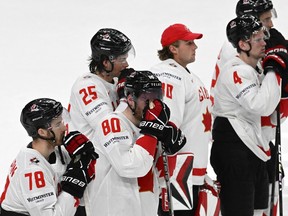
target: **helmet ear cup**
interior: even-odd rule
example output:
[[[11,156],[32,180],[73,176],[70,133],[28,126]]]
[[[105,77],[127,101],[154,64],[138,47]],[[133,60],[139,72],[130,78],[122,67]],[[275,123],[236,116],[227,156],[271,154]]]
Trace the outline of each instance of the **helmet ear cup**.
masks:
[[[61,115],[63,110],[63,107],[61,103],[49,98],[40,98],[32,101],[27,104],[22,110],[20,118],[20,121],[23,126],[26,130],[29,136],[34,137],[38,137],[38,129],[41,128],[48,128],[50,125],[51,121]]]
[[[130,39],[125,35],[121,32],[115,29],[109,28],[103,28],[98,31],[92,38],[90,42],[91,49],[92,53],[92,59],[96,61],[96,62],[100,62],[101,56],[106,56],[111,60],[115,59],[118,56],[122,54],[126,53],[132,48],[132,44]]]

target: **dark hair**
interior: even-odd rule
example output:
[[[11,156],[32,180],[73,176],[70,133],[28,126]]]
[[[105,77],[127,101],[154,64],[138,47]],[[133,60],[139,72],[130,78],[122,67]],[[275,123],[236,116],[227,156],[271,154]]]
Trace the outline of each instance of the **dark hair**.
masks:
[[[105,71],[104,64],[103,66],[103,61],[108,60],[109,60],[108,56],[102,55],[101,56],[99,61],[94,60],[91,56],[89,59],[90,63],[89,64],[89,70],[91,73],[95,73],[95,75],[98,70],[98,72],[102,72]]]
[[[170,51],[169,47],[170,45],[164,47],[160,50],[158,50],[158,56],[161,61],[167,60],[168,59],[172,59],[174,58],[174,54]],[[175,41],[175,42],[171,44],[173,46],[178,47],[179,45],[179,41]]]

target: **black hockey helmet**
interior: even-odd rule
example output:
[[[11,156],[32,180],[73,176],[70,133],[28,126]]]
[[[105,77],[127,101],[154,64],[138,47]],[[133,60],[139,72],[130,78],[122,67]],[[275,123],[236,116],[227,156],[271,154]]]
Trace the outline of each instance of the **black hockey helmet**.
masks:
[[[126,68],[122,70],[118,78],[118,82],[116,86],[116,90],[119,98],[120,99],[125,97],[124,89],[125,83],[127,76],[128,76],[135,71],[133,68]]]
[[[226,34],[229,41],[233,46],[233,47],[237,48],[238,46],[238,42],[241,40],[249,40],[251,36],[255,33],[256,33],[264,27],[258,18],[252,15],[245,14],[243,15],[235,18],[229,22],[226,28]]]
[[[38,137],[38,129],[41,128],[49,128],[50,126],[51,121],[61,115],[63,110],[63,107],[60,102],[58,102],[52,99],[46,98],[40,98],[32,101],[27,104],[23,109],[21,113],[20,120],[23,126],[26,130],[29,136],[34,137]]]
[[[134,71],[136,72],[132,72],[129,76],[127,76],[125,83],[124,92],[126,97],[130,94],[132,94],[135,99],[139,97],[142,93],[150,93],[155,94],[155,98],[162,99],[162,84],[160,81],[152,72],[148,71]]]
[[[237,2],[236,9],[236,13],[237,17],[239,17],[244,14],[251,14],[255,13],[254,10],[253,6],[255,1],[253,0],[240,0]]]
[[[118,30],[110,28],[103,28],[98,31],[92,38],[90,42],[91,49],[92,53],[92,57],[96,62],[100,61],[102,55],[103,56],[107,56],[111,62],[113,60],[120,55],[127,53],[131,50],[135,52],[132,44],[129,38]]]
[[[254,6],[254,10],[258,15],[262,13],[273,9],[273,4],[271,0],[257,0],[256,2],[255,0]]]
[[[236,15],[239,17],[244,14],[253,14],[254,16],[258,16],[262,13],[273,9],[273,4],[271,0],[240,0],[237,2],[236,9]]]

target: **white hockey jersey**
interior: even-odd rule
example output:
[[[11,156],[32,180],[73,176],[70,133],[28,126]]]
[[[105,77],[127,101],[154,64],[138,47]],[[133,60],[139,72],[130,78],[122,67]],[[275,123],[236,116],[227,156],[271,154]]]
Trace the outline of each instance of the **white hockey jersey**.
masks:
[[[211,86],[210,91],[210,97],[212,104],[213,107],[214,103],[214,89],[217,83],[217,80],[220,73],[223,69],[223,68],[228,61],[236,56],[238,56],[238,54],[236,50],[228,40],[227,37],[226,39],[222,46],[218,56],[217,59],[214,72],[212,78]],[[261,116],[262,133],[264,141],[264,142],[268,142],[274,139],[275,139],[276,117],[276,111],[274,111],[271,115],[267,116]],[[280,105],[280,113],[281,123],[282,123],[287,119],[288,113],[286,110],[288,110],[288,98],[281,98]],[[264,75],[263,74],[259,74],[260,83],[264,79]],[[257,65],[259,69],[263,70],[261,65],[261,61]]]
[[[167,104],[170,109],[171,113],[170,121],[174,122],[183,132],[185,134],[187,141],[186,145],[179,152],[191,152],[194,154],[193,170],[193,185],[200,185],[204,184],[204,177],[206,172],[208,161],[208,146],[211,139],[211,129],[212,119],[210,111],[211,109],[211,102],[209,98],[209,94],[203,83],[201,81],[196,75],[188,71],[172,59],[168,59],[151,68],[151,70],[159,79],[162,83],[162,86],[164,90],[163,101]]]
[[[79,200],[74,198],[73,196],[63,191],[58,194],[58,184],[62,175],[66,169],[66,165],[61,164],[56,151],[56,162],[52,165],[37,151],[33,149],[24,147],[18,154],[16,158],[11,165],[6,181],[5,187],[0,200],[2,208],[6,210],[33,216],[70,216],[75,214]],[[64,151],[63,153],[66,157],[65,152]]]
[[[97,160],[96,177],[94,181],[89,184],[84,194],[85,205],[87,216],[143,216],[142,211],[142,203],[137,178],[146,175],[153,165],[153,158],[156,149],[157,139],[151,136],[139,136],[139,129],[120,112],[114,112],[109,114],[99,122],[94,136],[92,140],[95,146],[95,150],[99,155],[99,159]],[[155,214],[150,216],[157,215],[158,202],[154,210]],[[158,201],[159,195],[157,191],[155,200]],[[149,201],[154,203],[154,199]]]
[[[117,78],[113,84],[108,82],[99,77],[99,76],[92,73],[86,73],[77,79],[73,86],[72,86],[68,110],[70,112],[71,120],[70,124],[67,126],[69,131],[77,130],[81,132],[91,139],[95,129],[97,122],[106,115],[114,111],[118,104],[118,97],[116,91]]]
[[[218,115],[219,116],[228,118],[234,130],[241,139],[254,154],[264,161],[267,161],[270,157],[270,153],[268,141],[263,138],[261,126],[261,116],[268,116],[272,114],[280,100],[280,94],[281,90],[280,85],[280,77],[273,72],[267,73],[261,84],[257,71],[249,65],[245,63],[238,57],[235,57],[227,62],[222,70],[219,74],[217,81],[217,84],[214,89],[214,104],[212,112],[215,119]]]
[[[226,39],[222,46],[217,58],[217,59],[214,72],[212,76],[211,86],[210,91],[210,97],[212,104],[213,107],[214,103],[214,88],[216,84],[217,80],[218,77],[220,72],[226,63],[232,58],[238,55],[237,51],[236,50],[228,40],[229,39]]]

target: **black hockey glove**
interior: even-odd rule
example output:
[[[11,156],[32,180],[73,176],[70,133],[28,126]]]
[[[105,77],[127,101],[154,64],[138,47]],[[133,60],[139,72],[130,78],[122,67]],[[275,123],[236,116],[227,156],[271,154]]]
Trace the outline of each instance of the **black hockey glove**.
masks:
[[[169,154],[174,154],[178,152],[186,143],[186,138],[184,134],[182,132],[174,123],[170,122],[168,122],[164,129],[162,138],[159,140],[163,142],[163,144],[164,150]]]
[[[91,180],[95,178],[95,169],[96,159],[98,158],[98,154],[94,152],[95,153],[90,153],[86,155],[79,155],[68,164],[66,171],[64,174],[62,178],[61,184],[62,190],[76,197],[81,198],[83,197],[84,191],[86,187],[91,181]]]
[[[90,153],[94,152],[94,147],[91,141],[84,135],[78,131],[71,131],[64,139],[64,145],[70,156],[72,158],[78,155],[85,153]]]
[[[143,111],[143,116],[139,126],[141,132],[139,133],[152,135],[158,138],[158,139],[162,137],[164,128],[169,120],[170,116],[170,110],[168,106],[163,102],[157,99],[156,99],[152,102],[148,102],[147,100],[147,104]]]
[[[288,97],[288,54],[284,52],[273,52],[275,53],[271,53],[264,58],[262,63],[264,70],[264,74],[265,74],[269,71],[274,71],[280,75],[282,79],[282,88],[281,97],[284,98]]]

